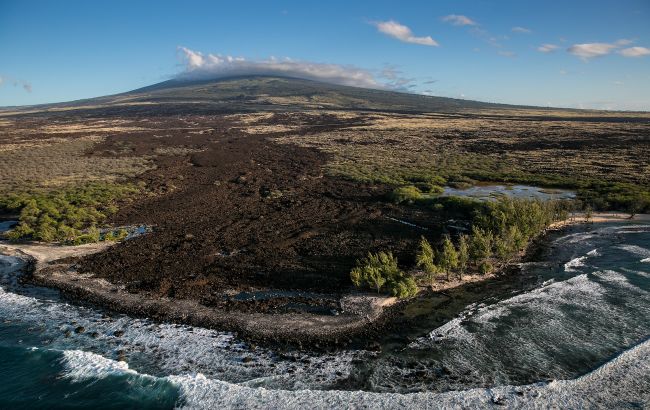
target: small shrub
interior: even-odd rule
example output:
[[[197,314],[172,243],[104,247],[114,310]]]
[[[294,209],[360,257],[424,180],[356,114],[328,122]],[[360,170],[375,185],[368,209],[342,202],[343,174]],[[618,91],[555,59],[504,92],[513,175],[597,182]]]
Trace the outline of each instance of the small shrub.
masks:
[[[418,200],[422,199],[422,193],[417,187],[410,185],[404,186],[394,189],[390,195],[390,199],[396,204],[407,203],[412,203]]]
[[[396,282],[391,286],[391,294],[396,297],[401,298],[408,298],[417,295],[419,289],[413,277],[407,276]]]
[[[487,261],[482,261],[484,262],[480,263],[478,267],[479,273],[483,275],[488,274],[492,272],[494,268],[491,262]]]

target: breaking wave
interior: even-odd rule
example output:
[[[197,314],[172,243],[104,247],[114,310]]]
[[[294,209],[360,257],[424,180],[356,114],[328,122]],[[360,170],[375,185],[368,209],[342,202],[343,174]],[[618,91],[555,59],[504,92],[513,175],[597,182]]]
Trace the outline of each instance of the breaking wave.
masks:
[[[270,390],[262,388],[253,388],[206,377],[202,374],[191,374],[168,376],[157,379],[176,385],[180,391],[180,400],[177,407],[191,409],[236,408],[275,408],[302,409],[308,407],[314,409],[345,408],[435,408],[482,407],[498,404],[512,408],[527,407],[582,407],[586,406],[634,408],[650,403],[650,390],[638,387],[650,385],[650,342],[646,341],[624,352],[593,371],[576,379],[555,381],[518,386],[509,385],[490,388],[483,388],[441,393],[376,393],[360,391],[282,390]],[[62,376],[75,381],[100,379],[111,376],[137,377],[154,380],[154,376],[137,373],[124,364],[92,353],[73,351],[65,351],[63,357],[65,370]]]

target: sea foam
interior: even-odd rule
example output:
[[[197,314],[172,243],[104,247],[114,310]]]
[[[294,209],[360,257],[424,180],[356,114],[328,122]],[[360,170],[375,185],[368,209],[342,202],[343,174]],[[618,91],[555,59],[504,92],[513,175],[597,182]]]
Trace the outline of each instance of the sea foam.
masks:
[[[641,407],[650,403],[650,391],[646,388],[650,382],[650,341],[645,341],[614,358],[595,370],[579,378],[518,386],[507,385],[441,393],[378,393],[361,391],[311,390],[273,390],[262,388],[253,388],[206,377],[202,374],[173,375],[160,378],[135,372],[122,363],[92,353],[75,351],[64,352],[64,376],[74,381],[102,378],[112,375],[156,379],[169,382],[177,386],[180,392],[179,408],[193,409],[238,408],[326,409],[333,408],[433,408],[487,407],[499,404],[510,408],[589,407]]]

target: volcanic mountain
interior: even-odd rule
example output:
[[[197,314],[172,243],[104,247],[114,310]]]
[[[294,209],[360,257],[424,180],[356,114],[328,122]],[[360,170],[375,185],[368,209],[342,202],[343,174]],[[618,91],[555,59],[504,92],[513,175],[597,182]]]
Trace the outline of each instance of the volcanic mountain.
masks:
[[[507,107],[511,106],[460,99],[430,96],[401,92],[353,87],[288,77],[244,76],[209,80],[193,81],[174,79],[124,93],[108,96],[54,104],[40,105],[37,109],[56,111],[73,109],[78,110],[109,109],[123,114],[127,111],[150,114],[154,111],[159,112],[185,114],[239,112],[284,111],[310,110],[315,109],[381,111],[412,113],[425,112],[448,112],[460,109],[469,109]],[[28,110],[36,107],[22,107],[18,110]]]

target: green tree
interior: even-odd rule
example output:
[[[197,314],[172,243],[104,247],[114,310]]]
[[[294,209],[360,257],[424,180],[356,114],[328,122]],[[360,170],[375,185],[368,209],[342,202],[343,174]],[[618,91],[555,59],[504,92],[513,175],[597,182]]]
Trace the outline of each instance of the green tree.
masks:
[[[427,275],[428,281],[433,288],[435,277],[439,270],[435,263],[435,252],[430,244],[426,238],[423,235],[421,238],[418,252],[416,256],[416,266],[422,269]]]
[[[56,221],[46,213],[39,218],[38,224],[33,234],[33,238],[39,240],[47,242],[51,242],[55,240],[57,235]]]
[[[385,284],[387,280],[382,274],[379,268],[374,267],[370,267],[366,272],[366,280],[370,286],[376,289],[379,294],[381,287]]]
[[[32,227],[36,226],[38,222],[41,211],[38,206],[36,199],[29,199],[25,204],[20,213],[20,222],[24,223]]]
[[[449,280],[450,274],[458,265],[459,260],[457,255],[456,249],[449,236],[446,234],[443,240],[442,249],[438,256],[440,268],[444,271],[446,275],[446,279]]]
[[[493,238],[492,234],[476,226],[473,225],[470,246],[470,258],[474,263],[479,264],[484,260],[490,258],[492,255],[492,246]]]
[[[458,276],[459,280],[462,280],[462,275],[466,272],[469,262],[470,258],[469,249],[469,240],[467,235],[461,234],[459,238],[457,251],[458,255]]]
[[[380,252],[376,254],[370,253],[364,258],[357,261],[357,265],[350,271],[350,278],[354,285],[358,287],[366,286],[374,290],[378,293],[384,288],[393,295],[401,298],[413,296],[417,294],[418,288],[413,278],[405,274],[398,266],[398,262],[391,252]]]
[[[350,273],[350,278],[355,287],[361,287],[363,284],[365,279],[364,276],[364,270],[360,267],[357,266],[352,269]]]

